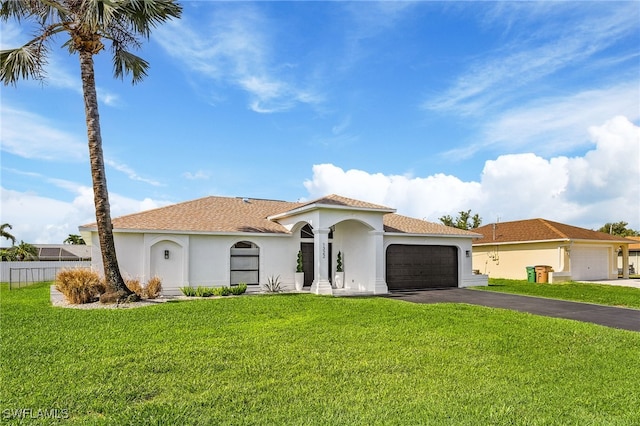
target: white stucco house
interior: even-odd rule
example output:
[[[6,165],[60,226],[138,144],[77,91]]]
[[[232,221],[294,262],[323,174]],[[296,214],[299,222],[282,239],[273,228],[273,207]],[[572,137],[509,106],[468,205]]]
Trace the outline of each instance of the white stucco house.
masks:
[[[270,278],[278,276],[283,287],[293,290],[298,252],[303,254],[305,288],[315,294],[332,294],[337,291],[335,281],[337,256],[341,254],[344,271],[343,291],[383,294],[392,290],[487,285],[487,276],[472,274],[472,242],[479,234],[396,214],[395,209],[335,195],[330,195],[313,201],[296,202],[212,196],[113,219],[113,230],[119,265],[123,276],[145,280],[153,276],[160,276],[165,294],[177,294],[182,286],[228,286],[243,282],[256,290]],[[84,239],[92,245],[93,268],[101,272],[102,266],[96,224],[79,227]]]

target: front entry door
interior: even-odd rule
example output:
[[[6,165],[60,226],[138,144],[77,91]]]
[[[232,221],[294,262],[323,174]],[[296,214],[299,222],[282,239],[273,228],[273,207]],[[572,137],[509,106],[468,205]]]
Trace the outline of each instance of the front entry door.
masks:
[[[304,286],[311,286],[313,282],[315,276],[314,247],[314,243],[308,243],[304,242],[300,244],[303,258],[304,282]],[[332,270],[332,243],[329,243],[329,261],[328,270],[330,276]],[[333,277],[329,276],[328,278],[331,283]]]
[[[311,286],[314,278],[314,243],[301,243],[301,248],[303,259],[304,281],[304,286]]]

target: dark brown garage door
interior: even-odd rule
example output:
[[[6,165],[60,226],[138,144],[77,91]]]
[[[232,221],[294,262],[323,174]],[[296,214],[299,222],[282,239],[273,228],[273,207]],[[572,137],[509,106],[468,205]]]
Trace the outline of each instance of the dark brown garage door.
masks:
[[[458,287],[458,271],[457,248],[450,246],[436,246],[404,245],[397,244],[388,246],[386,256],[386,280],[389,290],[435,288]]]

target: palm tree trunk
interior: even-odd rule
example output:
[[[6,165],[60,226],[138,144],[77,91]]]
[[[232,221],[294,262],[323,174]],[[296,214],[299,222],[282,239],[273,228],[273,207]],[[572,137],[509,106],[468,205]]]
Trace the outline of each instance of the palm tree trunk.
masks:
[[[114,292],[119,294],[122,300],[133,293],[126,286],[120,272],[117,260],[115,246],[113,237],[106,177],[103,156],[97,97],[95,82],[93,59],[92,53],[84,51],[79,52],[88,137],[88,142],[97,226],[106,283]]]

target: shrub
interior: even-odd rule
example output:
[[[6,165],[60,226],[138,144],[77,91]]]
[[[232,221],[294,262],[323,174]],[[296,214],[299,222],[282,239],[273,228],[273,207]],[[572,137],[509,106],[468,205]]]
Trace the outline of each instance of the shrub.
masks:
[[[126,287],[140,297],[143,297],[143,288],[139,280],[135,279],[126,279],[125,282]]]
[[[280,276],[279,275],[275,277],[271,276],[267,278],[267,283],[263,285],[264,289],[268,292],[275,293],[282,291],[281,290]]]
[[[240,283],[239,285],[231,287],[224,286],[218,287],[211,287],[199,286],[195,288],[193,287],[184,287],[180,288],[183,294],[189,297],[200,297],[223,296],[227,296],[231,294],[239,295],[247,291],[247,285],[244,283]]]
[[[90,303],[96,301],[101,293],[105,292],[106,288],[100,277],[96,272],[86,269],[66,269],[59,272],[56,277],[55,284],[56,289],[62,293],[70,304],[81,304]]]
[[[210,287],[198,286],[195,291],[195,296],[198,297],[210,297],[215,294],[214,293],[214,289]]]
[[[159,277],[155,276],[155,277],[150,278],[146,285],[144,290],[145,296],[149,299],[155,299],[160,295],[162,290],[162,286],[161,281]]]
[[[194,287],[189,286],[185,286],[180,288],[181,292],[186,296],[191,297],[195,296],[196,290]]]
[[[213,295],[218,296],[227,296],[231,294],[231,290],[229,287],[223,286],[221,287],[217,287],[212,289],[212,291]]]
[[[247,288],[247,284],[245,283],[240,283],[236,286],[232,286],[230,289],[231,294],[236,295],[240,295],[246,292]]]

